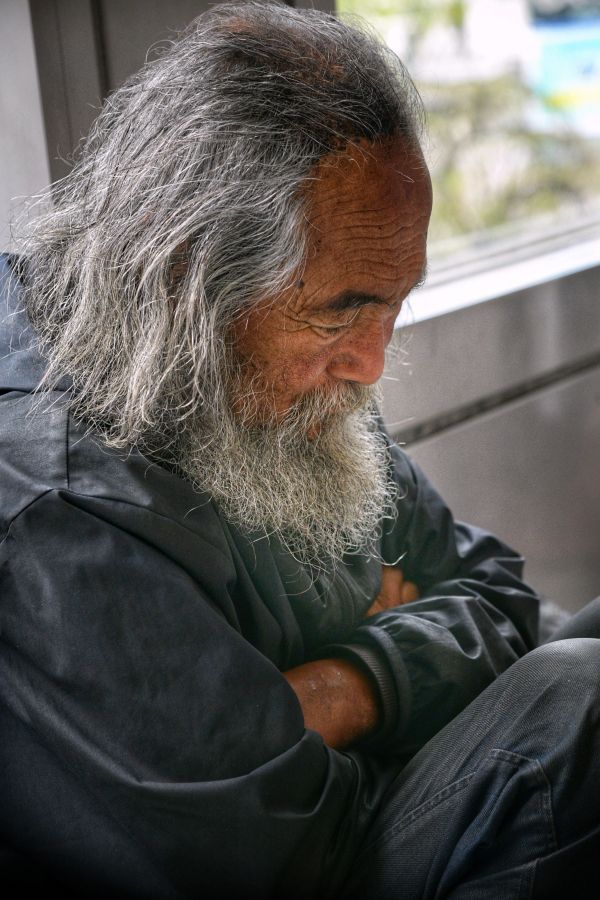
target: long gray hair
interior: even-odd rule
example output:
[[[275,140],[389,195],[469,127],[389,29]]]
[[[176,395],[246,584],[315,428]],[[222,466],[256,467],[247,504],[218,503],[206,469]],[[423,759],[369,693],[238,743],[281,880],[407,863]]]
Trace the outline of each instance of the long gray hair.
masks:
[[[195,20],[175,43],[108,98],[70,174],[53,189],[53,209],[38,215],[30,224],[23,249],[28,261],[27,308],[49,361],[44,385],[51,388],[65,373],[73,379],[72,407],[76,415],[114,447],[138,447],[165,454],[180,440],[191,417],[220,415],[231,322],[255,301],[281,293],[301,270],[307,253],[306,195],[316,163],[325,155],[361,138],[372,141],[398,135],[418,141],[423,112],[416,89],[399,61],[374,36],[315,10],[295,10],[280,4],[251,2],[217,7]]]

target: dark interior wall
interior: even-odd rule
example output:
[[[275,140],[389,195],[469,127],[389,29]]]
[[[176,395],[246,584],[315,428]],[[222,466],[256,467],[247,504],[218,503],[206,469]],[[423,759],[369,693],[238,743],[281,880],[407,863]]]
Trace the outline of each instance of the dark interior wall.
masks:
[[[105,53],[104,64],[107,91],[112,91],[130,75],[143,65],[149,48],[158,42],[171,39],[193,19],[210,5],[204,0],[178,0],[166,3],[162,0],[97,0],[99,25],[102,46]]]
[[[81,138],[87,133],[106,90],[102,51],[97,21],[97,4],[92,0],[30,0],[31,17],[50,172],[53,181],[65,175],[69,169],[68,158]]]
[[[196,16],[213,4],[206,0],[80,0],[29,0],[50,170],[53,182],[67,174],[73,150],[88,131],[105,96],[143,65],[149,48],[158,43],[170,40]],[[333,11],[335,0],[292,0],[291,5],[310,6]]]

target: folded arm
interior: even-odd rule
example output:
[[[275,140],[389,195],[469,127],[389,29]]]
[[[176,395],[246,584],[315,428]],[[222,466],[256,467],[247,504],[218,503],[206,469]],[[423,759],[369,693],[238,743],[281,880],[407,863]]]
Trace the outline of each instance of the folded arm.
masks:
[[[383,539],[383,556],[391,562],[402,556],[401,564],[412,592],[407,605],[401,595],[396,605],[390,580],[370,608],[371,614],[343,644],[322,648],[325,668],[341,657],[355,668],[356,694],[361,703],[333,706],[327,702],[307,704],[300,671],[296,670],[293,682],[308,725],[326,737],[345,732],[337,722],[334,726],[324,718],[335,710],[344,719],[346,739],[360,740],[360,722],[370,723],[361,733],[371,747],[390,753],[414,753],[508,667],[537,643],[539,598],[521,579],[523,559],[490,533],[455,521],[449,509],[420,470],[396,448],[392,448],[394,473],[400,485],[399,520]],[[363,705],[371,702],[371,717],[364,716]],[[327,679],[321,680],[322,691],[328,691]],[[415,599],[417,583],[423,595]],[[402,573],[393,576],[402,584]],[[305,672],[314,680],[314,670]]]
[[[376,731],[381,724],[382,712],[376,680],[369,669],[347,659],[326,658],[312,661],[285,672],[284,676],[296,694],[302,710],[306,727],[319,733],[327,744],[334,749],[345,749]],[[418,590],[415,584],[404,580],[402,572],[398,567],[383,566],[379,593],[367,613],[367,617],[377,613],[418,599]]]

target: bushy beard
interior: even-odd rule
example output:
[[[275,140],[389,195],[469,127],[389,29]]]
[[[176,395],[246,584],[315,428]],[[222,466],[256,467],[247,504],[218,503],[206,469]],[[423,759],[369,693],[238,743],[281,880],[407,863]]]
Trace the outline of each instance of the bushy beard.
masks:
[[[265,393],[245,384],[242,405],[212,424],[209,433],[205,426],[198,429],[195,442],[180,464],[186,475],[212,495],[226,519],[250,536],[274,535],[300,562],[314,569],[331,571],[347,553],[377,554],[383,519],[394,515],[396,490],[390,478],[387,444],[377,425],[377,390],[354,383],[343,383],[332,389],[317,389],[295,401],[283,417],[265,421]],[[258,410],[262,413],[260,425],[255,424]]]

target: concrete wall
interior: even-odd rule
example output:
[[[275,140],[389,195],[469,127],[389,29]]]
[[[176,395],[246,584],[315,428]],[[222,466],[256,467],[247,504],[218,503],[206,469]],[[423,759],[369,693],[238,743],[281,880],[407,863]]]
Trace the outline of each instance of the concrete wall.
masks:
[[[50,178],[31,21],[28,0],[0,0],[1,27],[0,32],[0,164],[0,250],[9,249],[11,245],[9,223],[21,203],[20,199],[40,191],[49,184]]]
[[[406,353],[389,366],[385,387],[384,417],[389,429],[421,466],[458,517],[491,530],[521,552],[527,560],[526,576],[537,589],[572,612],[600,593],[600,307],[597,294],[600,269],[596,266],[420,322],[398,331],[396,340]],[[427,305],[426,294],[417,302]]]

